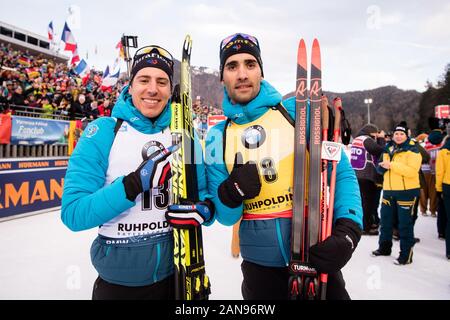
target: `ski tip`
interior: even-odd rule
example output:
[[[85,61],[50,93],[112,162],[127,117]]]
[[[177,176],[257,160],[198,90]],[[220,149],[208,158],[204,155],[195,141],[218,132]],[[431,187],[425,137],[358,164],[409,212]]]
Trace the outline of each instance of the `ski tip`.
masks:
[[[191,47],[192,45],[192,37],[191,39],[190,35],[186,35],[184,43],[185,48],[187,47]]]
[[[317,38],[314,38],[313,43],[313,47],[319,47],[319,45],[320,47],[319,42]]]
[[[299,42],[299,48],[303,48],[302,47],[306,48],[305,42],[303,38],[301,38]]]
[[[298,64],[306,70],[307,68],[307,62],[306,47],[304,39],[302,38],[299,43],[298,50],[297,60]]]
[[[312,64],[316,66],[320,71],[321,67],[321,59],[320,46],[318,41],[316,37],[313,42],[312,51],[312,55],[311,60]]]
[[[192,49],[192,39],[189,34],[187,35],[186,35],[183,47],[183,56],[190,57],[190,56]]]

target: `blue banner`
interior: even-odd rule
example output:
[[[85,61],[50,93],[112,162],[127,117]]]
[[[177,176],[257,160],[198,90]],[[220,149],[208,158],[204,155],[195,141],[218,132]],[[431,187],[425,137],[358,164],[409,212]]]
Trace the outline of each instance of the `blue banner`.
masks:
[[[46,144],[53,144],[57,143],[66,144],[68,140],[69,128],[69,121],[24,117],[18,116],[12,116],[11,144],[31,145]]]
[[[21,214],[26,214],[41,210],[59,207],[61,202],[65,174],[67,167],[63,164],[67,164],[68,158],[37,158],[15,161],[0,161],[0,166],[4,169],[10,167],[10,170],[0,170],[0,219]]]
[[[57,157],[55,158],[30,158],[18,160],[11,158],[0,159],[0,172],[4,171],[13,170],[19,170],[23,171],[25,170],[30,171],[30,169],[34,169],[53,168],[62,167],[66,168],[68,165],[68,157]]]

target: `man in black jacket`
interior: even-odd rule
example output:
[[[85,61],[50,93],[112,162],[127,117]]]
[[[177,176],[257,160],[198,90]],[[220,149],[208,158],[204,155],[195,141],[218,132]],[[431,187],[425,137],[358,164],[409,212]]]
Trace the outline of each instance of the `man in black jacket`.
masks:
[[[10,102],[12,105],[19,106],[24,106],[25,104],[25,96],[24,96],[22,87],[19,84],[15,90],[13,94]]]
[[[378,235],[378,231],[379,219],[377,210],[379,203],[381,188],[376,185],[382,185],[382,176],[376,172],[376,168],[379,158],[383,151],[385,135],[383,131],[379,132],[378,127],[372,124],[366,124],[360,131],[357,136],[353,141],[351,149],[351,163],[356,173],[360,189],[363,209],[363,226],[364,228],[363,235]]]
[[[77,115],[79,117],[83,115],[83,112],[85,108],[86,100],[84,95],[83,94],[79,94],[77,101],[74,101],[71,105],[69,109],[69,116],[70,120],[74,120]],[[71,97],[72,96],[68,97],[71,98]]]

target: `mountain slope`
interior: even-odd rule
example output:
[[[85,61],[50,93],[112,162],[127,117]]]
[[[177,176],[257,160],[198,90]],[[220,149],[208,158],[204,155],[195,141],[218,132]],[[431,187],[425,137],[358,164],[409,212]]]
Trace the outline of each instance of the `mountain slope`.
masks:
[[[354,135],[367,121],[367,106],[363,100],[367,98],[372,98],[373,102],[370,107],[371,122],[375,124],[381,129],[388,131],[392,130],[393,126],[402,120],[406,120],[414,135],[419,134],[414,130],[417,128],[419,120],[419,106],[421,95],[418,91],[412,90],[401,90],[394,86],[386,86],[370,90],[346,92],[347,93],[339,93],[324,91],[330,101],[337,96],[341,97],[346,115],[351,125]],[[208,68],[204,67],[198,67],[192,66],[192,81],[193,99],[197,96],[201,96],[204,104],[220,108],[223,95],[223,87],[219,79],[219,73]],[[174,79],[179,79],[180,62],[175,61],[175,72]],[[285,98],[293,96],[294,92],[284,95]]]

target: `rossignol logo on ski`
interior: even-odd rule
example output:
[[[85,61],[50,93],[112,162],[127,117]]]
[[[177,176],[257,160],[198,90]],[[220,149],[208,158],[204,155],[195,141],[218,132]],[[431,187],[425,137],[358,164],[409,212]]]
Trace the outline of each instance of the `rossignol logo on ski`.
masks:
[[[341,144],[330,141],[323,141],[322,144],[322,159],[333,161],[340,161],[341,157]]]
[[[300,114],[299,129],[300,127],[299,134],[299,139],[298,143],[304,145],[306,144],[306,108],[301,108],[298,110]]]
[[[312,83],[310,90],[310,94],[312,98],[321,99],[320,98],[319,91],[320,93],[322,89],[320,85],[320,79],[311,79],[311,83]],[[315,99],[311,99],[313,100]]]
[[[313,136],[313,143],[316,145],[320,145],[321,141],[321,112],[320,108],[316,108],[314,111],[314,115],[313,122],[314,120],[313,127],[314,125]]]
[[[298,80],[297,78],[298,87],[297,85],[296,96],[297,98],[295,99],[299,100],[299,97],[306,99],[307,86],[306,85],[307,79],[305,78],[299,78]]]

